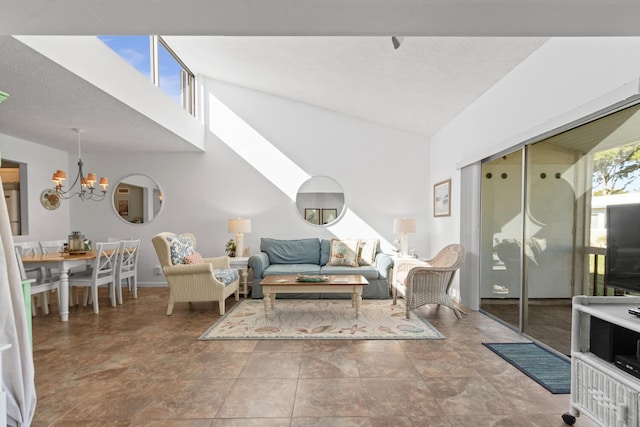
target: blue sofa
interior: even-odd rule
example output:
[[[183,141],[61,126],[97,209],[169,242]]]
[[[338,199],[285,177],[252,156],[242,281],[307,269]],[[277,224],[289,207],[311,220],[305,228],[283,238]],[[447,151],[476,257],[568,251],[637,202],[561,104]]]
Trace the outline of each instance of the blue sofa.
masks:
[[[250,256],[248,262],[253,271],[253,284],[251,294],[253,298],[263,298],[262,287],[258,284],[266,275],[295,275],[300,274],[345,275],[358,274],[364,276],[369,284],[363,288],[362,299],[386,299],[390,297],[389,286],[387,279],[389,270],[393,266],[393,261],[391,257],[380,252],[379,243],[376,248],[374,265],[362,265],[354,267],[327,265],[330,255],[331,240],[313,238],[294,240],[281,240],[262,237],[260,247],[261,252]],[[326,299],[349,298],[349,294],[317,294],[279,294],[277,298],[316,299],[322,298]]]

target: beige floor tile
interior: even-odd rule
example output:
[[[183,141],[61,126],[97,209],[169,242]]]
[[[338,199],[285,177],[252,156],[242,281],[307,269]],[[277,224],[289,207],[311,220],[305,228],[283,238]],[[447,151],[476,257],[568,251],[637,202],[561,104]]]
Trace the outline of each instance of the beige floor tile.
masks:
[[[298,379],[264,379],[236,379],[216,417],[217,418],[278,418],[285,417],[289,418],[292,416]]]
[[[294,408],[293,417],[297,418],[302,417],[364,417],[369,416],[369,412],[361,384],[359,379],[343,378],[331,378],[327,379],[299,379]]]
[[[475,311],[458,321],[450,310],[423,307],[416,311],[447,337],[442,340],[314,340],[258,340],[200,341],[196,340],[220,317],[215,303],[177,304],[173,316],[166,316],[167,288],[139,288],[139,299],[133,300],[126,292],[123,306],[110,307],[106,292],[101,290],[101,312],[96,316],[90,307],[72,307],[68,322],[59,322],[55,301],[48,316],[40,314],[33,319],[35,377],[38,400],[33,427],[56,426],[228,427],[387,426],[399,427],[422,425],[438,427],[463,426],[562,426],[561,414],[568,409],[569,395],[552,395],[483,346],[482,342],[525,341],[519,334]],[[575,426],[590,427],[596,424],[581,416]],[[227,309],[236,303],[229,297]]]

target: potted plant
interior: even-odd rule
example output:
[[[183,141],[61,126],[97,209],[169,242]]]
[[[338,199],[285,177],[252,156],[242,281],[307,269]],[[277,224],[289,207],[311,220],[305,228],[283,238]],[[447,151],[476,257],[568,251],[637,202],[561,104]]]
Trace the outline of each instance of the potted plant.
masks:
[[[228,256],[231,257],[235,257],[236,249],[236,243],[234,239],[230,239],[226,244],[225,246],[225,250]]]

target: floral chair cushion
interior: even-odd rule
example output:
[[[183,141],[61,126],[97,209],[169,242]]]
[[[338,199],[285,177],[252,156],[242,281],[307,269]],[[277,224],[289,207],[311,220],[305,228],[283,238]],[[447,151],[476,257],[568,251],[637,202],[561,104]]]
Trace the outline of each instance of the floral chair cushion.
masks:
[[[176,235],[171,237],[167,237],[170,247],[170,251],[171,263],[174,265],[181,264],[185,264],[185,257],[188,256],[193,255],[195,252],[192,239],[190,237],[182,235]]]
[[[235,269],[214,269],[213,272],[215,277],[226,286],[228,286],[233,283],[239,279],[238,271]]]

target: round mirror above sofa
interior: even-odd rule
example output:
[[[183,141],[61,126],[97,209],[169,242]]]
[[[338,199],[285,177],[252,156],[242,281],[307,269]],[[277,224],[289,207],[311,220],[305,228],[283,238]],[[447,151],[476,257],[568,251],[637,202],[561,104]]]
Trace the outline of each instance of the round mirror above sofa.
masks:
[[[322,226],[328,226],[333,224],[339,220],[344,212],[345,208],[345,200],[343,191],[341,187],[336,181],[329,177],[323,176],[314,176],[303,183],[298,190],[296,198],[296,206],[299,216],[306,222],[313,225]]]
[[[122,179],[114,188],[112,197],[113,207],[117,216],[124,221],[131,224],[145,224],[150,222],[161,212],[163,201],[163,194],[155,180],[145,175],[137,174],[133,174]]]

